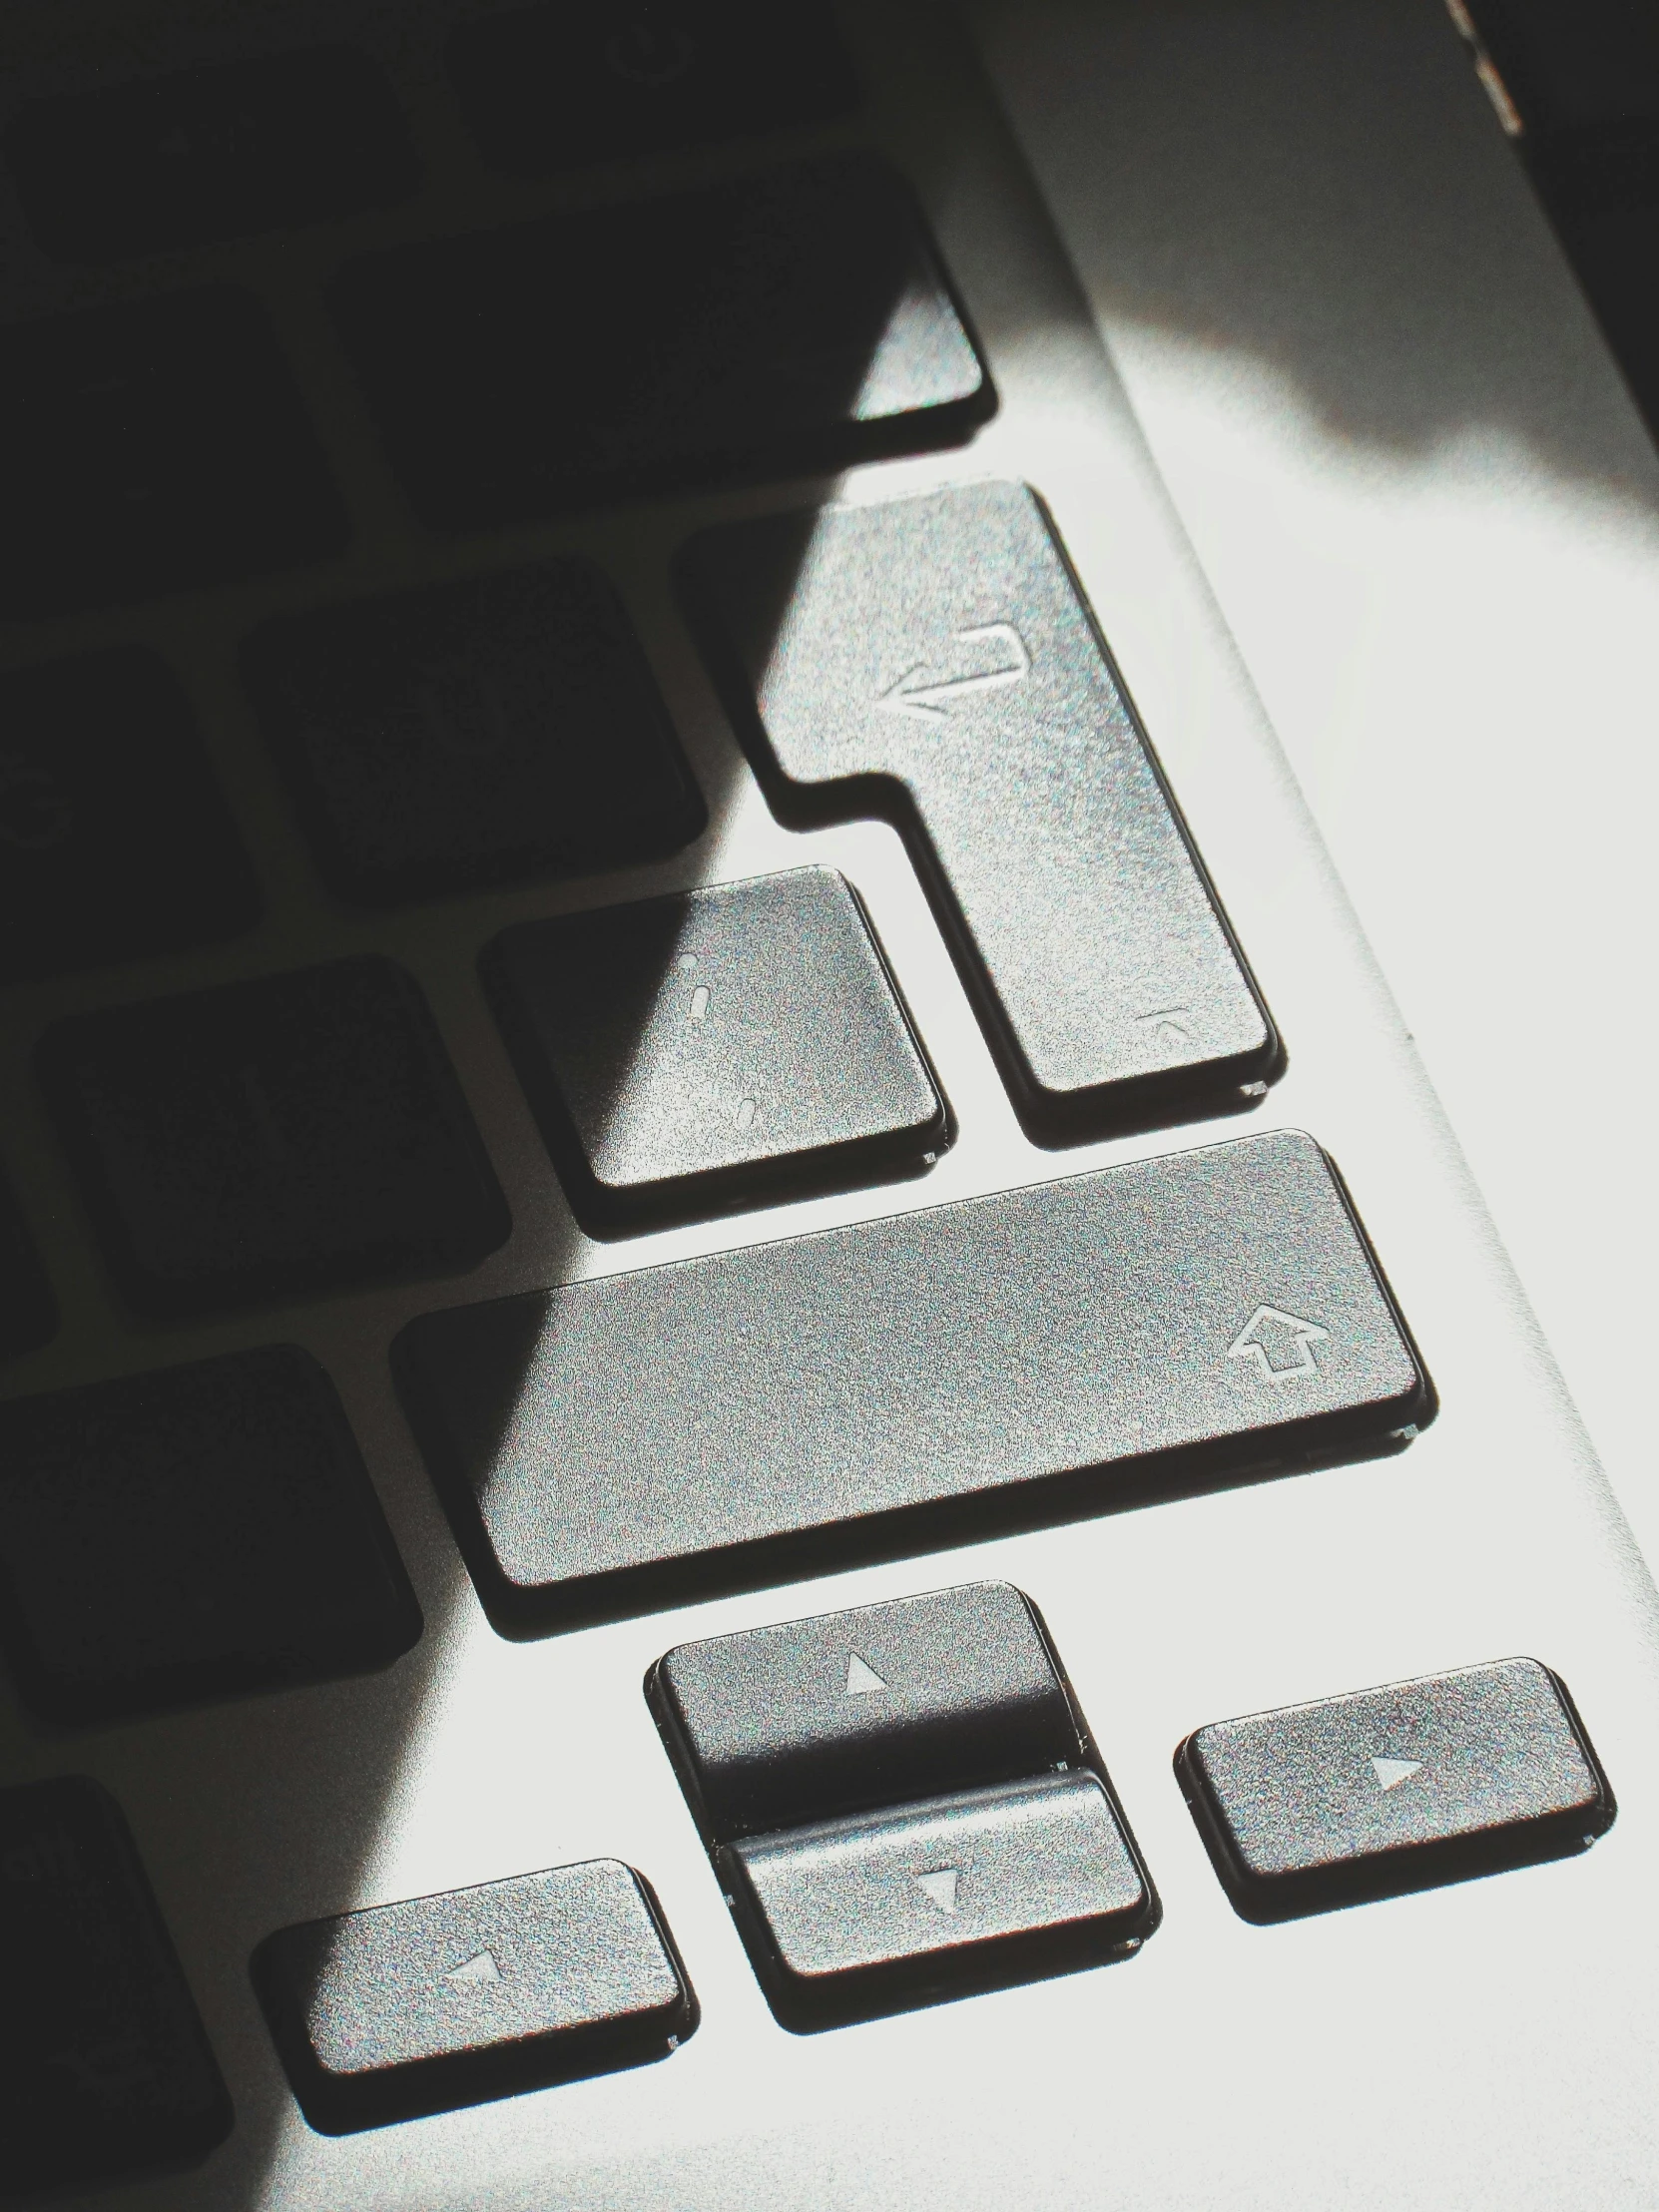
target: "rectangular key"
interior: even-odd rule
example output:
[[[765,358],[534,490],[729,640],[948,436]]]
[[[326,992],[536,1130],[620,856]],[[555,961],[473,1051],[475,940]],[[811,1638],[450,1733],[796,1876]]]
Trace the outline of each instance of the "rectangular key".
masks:
[[[201,246],[394,205],[416,191],[421,175],[391,88],[369,55],[347,46],[322,46],[176,71],[94,91],[27,101],[6,129],[3,150],[31,231],[44,252],[69,263],[102,264],[176,248]]]
[[[1207,1104],[1274,1074],[1280,1053],[1274,1028],[1040,505],[1024,485],[982,482],[899,501],[747,522],[706,533],[688,548],[684,568],[694,616],[738,729],[779,813],[804,824],[889,810],[899,817],[1020,1113],[1034,1134],[1060,1140]]]
[[[696,194],[586,209],[491,233],[396,248],[349,264],[329,287],[329,303],[398,472],[424,521],[461,530],[527,519],[638,488],[846,465],[878,453],[952,441],[992,409],[995,396],[905,185],[878,162],[840,156],[732,180]]]
[[[1611,1824],[1615,1809],[1610,1790],[1561,1682],[1536,1660],[1519,1658],[1211,1725],[1186,1740],[1176,1767],[1218,1873],[1240,1915],[1253,1921],[1275,1921],[1566,1854],[1585,1848]]]
[[[125,1821],[114,1800],[90,1779],[68,1776],[0,1792],[0,2198],[89,2188],[200,2160],[230,2132],[233,2117],[230,2099]]]
[[[1138,1946],[1156,1920],[1154,1897],[1098,1777],[1081,1772],[927,1801],[864,1817],[735,1843],[718,1857],[769,2000],[785,2025],[802,2029],[1031,1975],[1095,1963]]]
[[[484,1602],[498,1623],[522,1628],[665,1600],[667,1592],[760,1580],[788,1558],[865,1556],[914,1546],[925,1507],[931,1542],[969,1506],[1027,1520],[1376,1442],[1428,1417],[1430,1389],[1331,1164],[1307,1135],[1283,1131],[1019,1191],[424,1317],[405,1328],[394,1351],[402,1392]],[[1050,1478],[1088,1472],[1094,1479],[1050,1490]]]
[[[632,1868],[602,1859],[288,1928],[265,1939],[254,1956],[254,1977],[296,2098],[314,2128],[339,2134],[664,2057],[696,2028],[698,2008],[652,1895]]]
[[[1029,1599],[1007,1583],[980,1583],[678,1646],[660,1659],[647,1685],[653,1708],[707,1836],[719,1841],[852,1811],[1076,1766],[1085,1754],[1082,1728]]]

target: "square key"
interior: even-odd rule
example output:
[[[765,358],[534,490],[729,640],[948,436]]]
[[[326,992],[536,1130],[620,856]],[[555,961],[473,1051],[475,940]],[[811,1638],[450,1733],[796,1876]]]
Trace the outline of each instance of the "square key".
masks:
[[[835,871],[814,868],[520,925],[503,933],[484,954],[485,983],[551,1154],[583,1223],[618,1225],[731,1209],[769,1190],[832,1187],[921,1168],[948,1140],[946,1111],[854,894]]]
[[[0,1952],[6,1964],[0,1987],[0,2194],[9,2205],[19,2194],[93,2187],[197,2162],[226,2137],[233,2123],[232,2105],[129,1831],[116,1802],[91,1779],[66,1777],[0,1791]]]
[[[599,1860],[368,1909],[279,1931],[258,1946],[253,1975],[296,2098],[313,2128],[335,2135],[665,2057],[696,2029],[699,2009],[654,1898],[634,1870],[614,1860]]]
[[[489,165],[512,178],[525,179],[823,120],[846,110],[856,98],[856,79],[824,10],[800,0],[601,0],[596,6],[521,8],[459,25],[448,40],[448,67],[458,101]]]
[[[700,191],[583,208],[485,233],[396,246],[349,262],[327,287],[328,304],[398,475],[421,520],[446,531],[498,526],[609,500],[621,493],[847,466],[883,453],[958,441],[995,408],[995,394],[908,187],[881,162],[837,155],[727,180]]]
[[[183,686],[159,657],[139,647],[120,647],[0,676],[0,982],[18,981],[215,942],[249,928],[260,916],[260,892],[235,823],[213,779]]]
[[[180,70],[96,90],[29,101],[4,133],[4,154],[30,229],[43,251],[62,261],[97,265],[180,247],[202,246],[397,204],[415,191],[421,176],[392,89],[370,56],[346,46],[328,45]]]
[[[7,486],[0,528],[0,616],[38,616],[145,599],[183,588],[220,585],[320,558],[346,543],[346,516],[274,334],[257,300],[236,286],[216,285],[0,327],[0,480]]]
[[[471,1267],[507,1237],[508,1211],[424,1000],[412,978],[388,959],[366,957],[73,1019],[48,1031],[37,1052],[40,1072],[120,1287],[138,1309],[168,1316]]]
[[[544,872],[607,868],[671,852],[701,832],[707,818],[652,675],[613,589],[586,560],[561,559],[268,624],[244,647],[243,670],[271,742],[285,770],[329,886],[347,900],[375,904]]]
[[[0,1631],[17,1684],[30,1708],[59,1724],[106,1724],[177,1705],[332,1678],[386,1666],[418,1640],[422,1619],[332,1383],[304,1351],[275,1346],[158,1373],[13,1401],[0,1407]]]

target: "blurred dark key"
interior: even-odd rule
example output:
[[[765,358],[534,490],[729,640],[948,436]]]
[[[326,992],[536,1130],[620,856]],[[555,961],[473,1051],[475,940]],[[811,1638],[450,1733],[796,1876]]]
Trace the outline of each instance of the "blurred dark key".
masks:
[[[0,2195],[89,2188],[200,2160],[231,2131],[231,2102],[123,1817],[112,1798],[90,1779],[65,1778],[0,1791]]]
[[[1004,1981],[1093,1964],[1136,1947],[1157,1922],[1154,1895],[1103,1785],[1093,1773],[1071,1773],[904,1805],[842,1821],[744,1839],[721,1850],[716,1861],[764,1987],[783,2024],[804,2030]]]
[[[968,1527],[1107,1503],[1382,1440],[1429,1417],[1431,1392],[1329,1161],[1306,1135],[1279,1132],[1059,1182],[428,1316],[409,1324],[393,1347],[399,1385],[484,1603],[502,1625],[527,1629],[730,1585],[963,1536]],[[1045,1492],[1053,1477],[1092,1476]]]
[[[51,1289],[31,1236],[5,1178],[0,1175],[0,1359],[33,1350],[50,1341],[58,1328],[58,1317]]]
[[[0,981],[14,981],[186,948],[230,936],[253,925],[260,912],[260,894],[240,834],[209,770],[188,697],[164,661],[141,647],[118,648],[0,676]]]
[[[324,46],[200,67],[89,92],[32,100],[19,109],[4,133],[4,156],[31,232],[44,252],[64,262],[98,264],[175,248],[201,246],[394,205],[416,191],[421,175],[391,88],[369,55],[345,46]]]
[[[18,1687],[33,1710],[58,1723],[107,1723],[170,1706],[360,1672],[389,1663],[419,1638],[421,1617],[332,1384],[305,1352],[276,1347],[0,1405],[0,1630]]]
[[[0,477],[6,488],[0,519],[0,616],[42,615],[147,598],[186,587],[218,585],[319,558],[346,542],[345,514],[265,314],[249,293],[216,285],[0,328]]]
[[[613,1860],[601,1860],[362,1911],[281,1931],[261,1944],[253,1962],[255,1979],[296,2097],[312,2127],[337,2134],[664,2057],[696,2029],[698,2007],[653,1899],[633,1870]]]
[[[243,670],[266,731],[286,772],[330,888],[355,902],[380,903],[539,873],[612,867],[674,851],[701,831],[707,818],[652,675],[615,594],[598,570],[580,559],[561,560],[279,620],[260,630],[243,650]]]
[[[825,10],[797,0],[600,0],[591,5],[516,9],[459,25],[450,35],[447,64],[460,106],[490,166],[522,180],[695,144],[762,133],[831,117],[852,105],[858,86]]]
[[[736,723],[781,814],[807,821],[888,810],[899,815],[1021,1113],[1035,1134],[1060,1142],[1129,1121],[1211,1110],[1216,1099],[1274,1072],[1277,1037],[1038,502],[1023,485],[983,482],[895,502],[739,524],[704,534],[688,549],[686,571],[693,604]]]
[[[1558,1679],[1535,1660],[1519,1658],[1202,1727],[1179,1749],[1176,1768],[1222,1881],[1244,1918],[1270,1922],[1579,1851],[1594,1840],[1615,1817],[1611,1792]]]
[[[839,156],[745,177],[695,194],[583,210],[501,231],[394,249],[350,263],[328,287],[329,303],[402,482],[423,520],[452,530],[491,526],[608,498],[628,488],[682,485],[727,476],[834,468],[881,453],[957,440],[993,407],[994,395],[905,185],[879,162]]]
[[[854,895],[836,872],[816,868],[520,925],[499,936],[485,954],[485,978],[517,1068],[578,1215],[604,1226],[753,1203],[770,1190],[832,1186],[921,1167],[947,1140],[946,1112]]]
[[[498,1246],[509,1230],[506,1208],[431,1016],[413,979],[388,959],[358,958],[176,998],[77,1017],[48,1031],[38,1050],[40,1072],[122,1291],[141,1310],[173,1314],[340,1288],[387,1278],[464,1270]]]

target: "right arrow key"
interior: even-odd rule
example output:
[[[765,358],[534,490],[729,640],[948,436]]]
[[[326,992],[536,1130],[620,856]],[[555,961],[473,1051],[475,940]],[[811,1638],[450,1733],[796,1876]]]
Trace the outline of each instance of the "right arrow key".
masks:
[[[1517,1658],[1214,1724],[1187,1738],[1176,1755],[1177,1774],[1224,1886],[1244,1919],[1276,1921],[1577,1852],[1611,1825],[1615,1810],[1612,1793],[1562,1682],[1533,1658]]]

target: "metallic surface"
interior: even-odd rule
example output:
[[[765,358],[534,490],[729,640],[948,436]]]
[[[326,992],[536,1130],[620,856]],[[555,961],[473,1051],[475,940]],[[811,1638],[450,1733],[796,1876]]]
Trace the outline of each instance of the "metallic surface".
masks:
[[[967,452],[882,464],[844,482],[648,505],[454,549],[411,537],[306,285],[273,262],[264,276],[364,530],[335,570],[5,638],[9,662],[127,634],[166,642],[208,719],[217,765],[272,895],[252,944],[12,991],[1,1075],[6,1165],[52,1252],[65,1332],[6,1373],[17,1393],[287,1337],[316,1351],[339,1382],[429,1623],[420,1646],[388,1673],[64,1739],[0,1718],[10,1774],[97,1773],[125,1806],[238,2105],[235,2134],[199,2171],[84,2200],[141,2212],[1635,2212],[1659,2198],[1658,1682],[1655,1597],[1307,809],[1180,530],[1022,157],[942,21],[887,7],[846,11],[872,97],[870,131],[915,179],[1004,402]],[[962,475],[1026,478],[1043,494],[1293,1057],[1257,1123],[1306,1126],[1337,1158],[1442,1395],[1440,1418],[1402,1455],[676,1607],[525,1646],[497,1638],[477,1605],[391,1389],[385,1351],[401,1324],[452,1294],[492,1297],[892,1212],[893,1192],[865,1192],[603,1248],[575,1229],[474,983],[477,949],[508,921],[812,861],[840,867],[863,896],[961,1127],[916,1205],[994,1192],[1223,1135],[1214,1128],[1045,1153],[1027,1145],[897,835],[881,823],[789,832],[769,813],[676,612],[668,566],[692,530],[743,514],[928,489]],[[990,1574],[1012,1578],[1040,1604],[1165,1902],[1165,1925],[1130,1968],[1073,1974],[802,2040],[769,2012],[639,1691],[647,1667],[671,1644]],[[513,1207],[515,1236],[464,1285],[366,1292],[153,1333],[118,1305],[26,1069],[34,1034],[63,1012],[326,957],[346,942],[406,959],[425,985]],[[266,616],[384,586],[387,559],[408,582],[573,549],[597,557],[624,589],[712,809],[708,838],[685,856],[603,881],[452,900],[369,921],[323,906],[235,684],[237,641]],[[672,2062],[336,2141],[309,2131],[292,2102],[246,1972],[256,1942],[288,1923],[604,1855],[649,1875],[703,2003],[703,2026]],[[1512,1653],[1537,1650],[1567,1679],[1621,1803],[1614,1830],[1586,1857],[1268,1931],[1243,1925],[1218,1886],[1169,1767],[1175,1746],[1201,1723]],[[1336,168],[1319,210],[1348,270],[1343,208],[1380,190],[1360,124],[1396,115],[1402,78],[1303,35],[1314,18],[1369,30],[1444,98],[1431,148],[1469,188],[1457,216],[1425,214],[1428,235],[1457,241],[1399,345],[1430,348],[1471,265],[1506,269],[1524,367],[1564,297],[1459,52],[1425,0],[1352,0],[1287,19],[1240,6],[1185,12],[1099,10],[1165,69],[1149,80],[1111,49],[1124,93],[1224,83],[1211,146],[1267,111],[1282,146],[1318,138]],[[1493,682],[1512,700],[1540,677],[1571,704],[1546,605],[1528,597],[1513,658],[1445,655],[1463,691],[1400,695],[1379,678],[1371,807],[1451,869],[1428,804],[1437,737]],[[1527,1174],[1620,1212],[1649,1171],[1641,1097],[1600,1097],[1586,1137],[1582,1068],[1506,1050],[1491,1061],[1509,1103],[1518,1067],[1564,1105],[1556,1139],[1529,1144]],[[429,156],[462,167],[423,31],[378,17]],[[1484,909],[1461,932],[1433,867],[1408,882],[1438,917],[1443,1012],[1469,963],[1496,974]],[[1364,322],[1331,341],[1362,390],[1398,361]],[[1294,87],[1284,114],[1240,100],[1241,51]],[[67,286],[17,248],[19,312],[63,302]],[[1605,803],[1558,780],[1538,795],[1565,837]],[[62,11],[19,4],[13,48],[62,43]],[[1605,826],[1616,852],[1641,851],[1647,816],[1631,805]],[[1466,637],[1443,563],[1423,612]],[[472,219],[506,222],[519,202],[474,181]],[[1563,409],[1606,420],[1605,364]],[[1366,293],[1414,260],[1404,249],[1353,277]],[[1536,971],[1512,970],[1536,1042]],[[1634,1282],[1612,1291],[1611,1324],[1626,1330]],[[168,37],[146,26],[133,45],[165,60]],[[1321,635],[1296,603],[1301,651]]]

